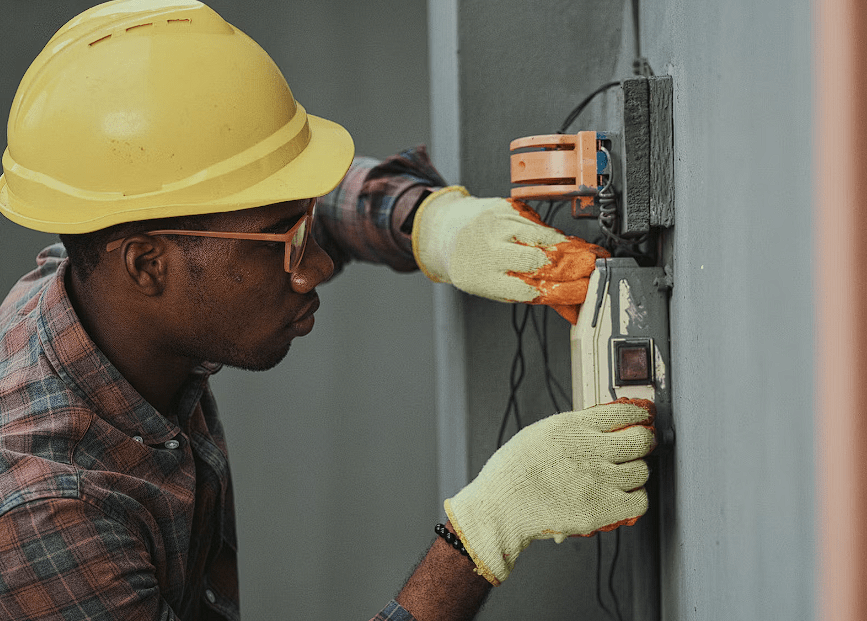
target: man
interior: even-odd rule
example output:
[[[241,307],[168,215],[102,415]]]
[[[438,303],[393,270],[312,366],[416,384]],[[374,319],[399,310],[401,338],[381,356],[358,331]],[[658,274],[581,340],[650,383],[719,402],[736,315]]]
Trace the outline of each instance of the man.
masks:
[[[232,491],[226,449],[208,379],[223,363],[252,370],[273,367],[286,355],[293,340],[310,332],[319,302],[314,289],[333,275],[334,259],[369,258],[402,269],[420,268],[428,277],[495,300],[551,304],[572,320],[600,249],[542,225],[528,208],[502,199],[474,199],[463,188],[445,187],[420,150],[372,166],[359,161],[336,192],[323,202],[325,218],[314,217],[318,199],[340,184],[353,158],[353,143],[342,127],[305,113],[266,52],[204,5],[193,0],[116,0],[86,11],[58,31],[25,75],[13,104],[0,184],[0,211],[21,225],[61,235],[62,243],[42,251],[36,270],[18,282],[0,308],[0,611],[11,619],[237,619],[238,595]],[[445,504],[449,521],[399,595],[377,618],[456,619],[472,617],[491,587],[506,579],[519,553],[532,539],[584,535],[632,522],[646,510],[644,457],[653,445],[651,404],[621,403],[553,416],[524,429],[495,454],[477,478]],[[76,145],[75,157],[54,146],[59,142]]]

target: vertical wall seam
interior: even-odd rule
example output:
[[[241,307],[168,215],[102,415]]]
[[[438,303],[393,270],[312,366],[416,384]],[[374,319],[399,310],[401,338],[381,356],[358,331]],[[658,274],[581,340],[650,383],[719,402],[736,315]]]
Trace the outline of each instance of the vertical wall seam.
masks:
[[[436,411],[437,426],[438,488],[441,499],[451,496],[468,482],[468,423],[463,301],[459,292],[449,285],[433,285]],[[460,118],[458,44],[458,0],[428,0],[428,30],[430,81],[431,155],[434,163],[445,179],[454,184],[460,183]]]

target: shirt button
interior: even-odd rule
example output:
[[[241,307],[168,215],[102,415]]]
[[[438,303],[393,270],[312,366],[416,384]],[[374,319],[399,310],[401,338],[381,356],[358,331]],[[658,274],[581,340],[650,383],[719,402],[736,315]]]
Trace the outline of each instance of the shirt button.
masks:
[[[206,599],[213,605],[216,601],[216,596],[212,590],[206,588],[205,593]]]
[[[179,441],[173,439],[173,440],[166,441],[164,445],[167,449],[177,449],[180,445]]]
[[[139,443],[143,443],[143,438],[140,436],[137,435],[133,437],[133,440]]]

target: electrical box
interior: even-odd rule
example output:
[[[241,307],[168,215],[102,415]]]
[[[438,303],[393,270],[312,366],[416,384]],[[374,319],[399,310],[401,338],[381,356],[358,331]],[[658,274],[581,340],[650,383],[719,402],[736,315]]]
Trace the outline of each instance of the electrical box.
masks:
[[[657,410],[656,429],[661,446],[670,445],[672,440],[669,326],[668,317],[668,276],[663,267],[640,267],[633,258],[598,259],[590,280],[587,297],[579,312],[577,324],[570,331],[572,362],[573,408],[577,410],[616,400],[622,397],[648,399],[655,403]]]
[[[622,123],[620,132],[582,131],[575,134],[555,134],[524,137],[510,142],[511,162],[512,198],[524,200],[572,200],[572,217],[602,217],[599,223],[610,228],[613,235],[622,239],[635,239],[647,235],[651,230],[672,227],[674,220],[673,179],[674,158],[672,121],[673,83],[670,76],[631,77],[622,82],[620,92]]]

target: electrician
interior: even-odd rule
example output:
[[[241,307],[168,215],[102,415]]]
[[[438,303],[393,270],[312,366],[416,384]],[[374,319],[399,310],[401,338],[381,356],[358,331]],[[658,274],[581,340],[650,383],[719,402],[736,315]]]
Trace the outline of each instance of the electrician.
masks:
[[[583,298],[598,248],[544,226],[528,208],[502,199],[478,199],[441,181],[420,149],[370,167],[360,160],[316,216],[317,200],[340,184],[353,158],[353,143],[343,127],[306,113],[266,52],[204,5],[192,0],[114,0],[76,16],[56,33],[22,79],[11,112],[0,187],[0,211],[24,227],[60,234],[62,241],[39,254],[36,269],[17,282],[0,308],[0,605],[5,619],[237,619],[238,607],[235,525],[226,445],[208,379],[223,363],[247,369],[271,368],[285,356],[293,339],[311,331],[319,302],[314,288],[333,274],[333,259],[358,258],[361,247],[400,269],[420,268],[429,277],[493,299],[552,304],[569,317]],[[530,540],[583,535],[633,522],[647,509],[645,456],[654,445],[650,402],[625,402],[551,416],[520,431],[494,455],[476,479],[444,504],[449,521],[399,595],[378,614],[377,619],[456,619],[473,617],[490,587],[503,581]],[[341,212],[348,196],[353,204],[361,188],[379,191],[362,214]]]

